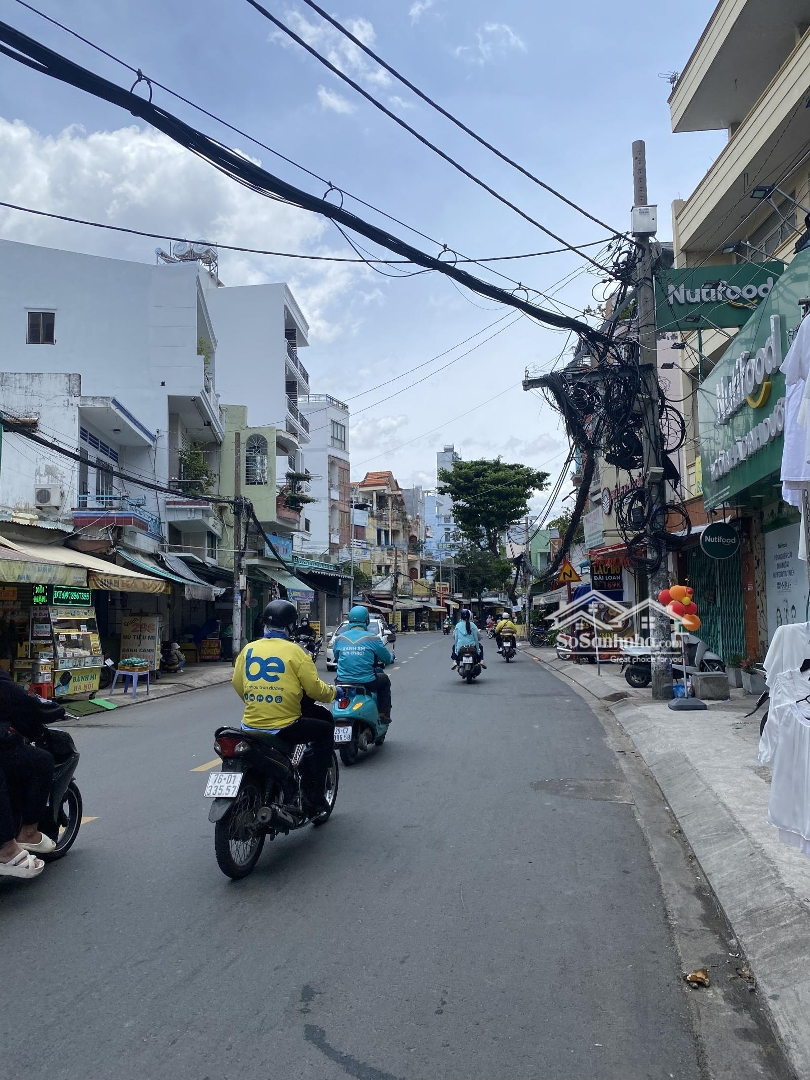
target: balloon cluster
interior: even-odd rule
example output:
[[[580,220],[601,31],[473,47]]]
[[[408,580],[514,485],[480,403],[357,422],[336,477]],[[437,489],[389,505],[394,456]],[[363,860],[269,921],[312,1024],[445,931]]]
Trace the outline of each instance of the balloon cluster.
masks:
[[[691,632],[697,631],[701,625],[701,621],[697,614],[698,608],[693,599],[693,588],[680,585],[674,585],[667,589],[662,590],[658,595],[658,602],[665,606],[670,615],[677,617],[685,629]]]

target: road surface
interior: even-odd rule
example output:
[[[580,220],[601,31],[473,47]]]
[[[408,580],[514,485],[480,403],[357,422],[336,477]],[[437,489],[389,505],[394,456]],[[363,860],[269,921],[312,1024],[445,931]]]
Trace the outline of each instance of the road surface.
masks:
[[[385,746],[342,773],[337,807],[329,824],[268,844],[252,877],[234,884],[217,869],[203,793],[216,725],[237,720],[240,704],[228,685],[88,718],[70,725],[82,756],[77,776],[88,816],[73,850],[33,883],[0,886],[0,1050],[3,1074],[23,1080],[522,1080],[692,1079],[701,1076],[679,966],[655,869],[603,729],[583,701],[524,654],[508,666],[488,648],[489,666],[478,684],[466,686],[450,668],[448,639],[433,633],[401,636],[394,685],[394,722]]]

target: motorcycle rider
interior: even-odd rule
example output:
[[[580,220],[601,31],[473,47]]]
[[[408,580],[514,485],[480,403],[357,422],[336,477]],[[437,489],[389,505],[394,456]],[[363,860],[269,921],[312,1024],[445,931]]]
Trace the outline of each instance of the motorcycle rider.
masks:
[[[315,630],[311,625],[307,616],[303,616],[295,632],[295,638],[299,643],[304,644],[310,654],[314,656],[314,648],[317,635]],[[305,638],[305,642],[300,641]]]
[[[331,763],[334,740],[334,725],[329,711],[314,702],[332,703],[336,694],[335,687],[321,681],[311,656],[291,640],[297,617],[296,605],[284,600],[273,600],[264,610],[265,629],[263,639],[246,644],[237,659],[232,680],[233,687],[245,704],[242,728],[255,733],[265,731],[278,732],[278,737],[289,743],[291,754],[296,744],[313,743],[312,764],[307,793],[308,802],[316,813],[328,810],[324,794],[327,773]]]
[[[517,626],[512,620],[511,615],[506,612],[503,612],[500,620],[495,627],[495,637],[498,648],[498,652],[502,652],[502,634],[512,634],[517,640]]]
[[[463,609],[460,613],[460,617],[454,629],[454,642],[451,655],[452,663],[451,670],[457,669],[459,650],[470,645],[477,646],[481,668],[487,668],[483,661],[484,650],[480,640],[478,628],[472,620],[471,612],[467,609]]]
[[[332,646],[337,665],[336,683],[362,686],[377,694],[377,707],[380,718],[387,723],[391,723],[391,679],[383,672],[375,672],[375,661],[384,664],[391,664],[395,658],[388,650],[377,635],[369,631],[369,610],[361,605],[356,605],[350,611],[348,616],[349,628],[334,639]]]

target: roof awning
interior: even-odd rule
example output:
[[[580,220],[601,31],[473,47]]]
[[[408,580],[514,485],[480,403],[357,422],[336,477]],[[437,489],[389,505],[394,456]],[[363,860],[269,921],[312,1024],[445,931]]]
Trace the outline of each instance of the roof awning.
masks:
[[[43,560],[29,554],[9,548],[2,548],[0,552],[0,582],[18,584],[25,583],[78,587],[87,587],[87,573],[80,568]]]
[[[111,591],[153,593],[161,593],[169,591],[165,583],[147,574],[137,573],[83,552],[61,546],[12,542],[0,537],[0,543],[14,552],[13,559],[17,559],[19,552],[27,557],[26,562],[33,560],[40,563],[44,572],[54,574],[53,565],[61,566],[63,571],[74,573],[72,579],[67,581],[28,577],[13,579],[19,581],[34,581],[41,583],[84,585],[96,590]],[[76,580],[77,573],[81,580]]]
[[[214,587],[201,581],[186,566],[184,575],[173,572],[158,564],[156,560],[150,555],[143,553],[136,555],[125,549],[118,547],[116,551],[117,555],[134,566],[160,578],[163,588],[159,591],[170,592],[170,586],[166,583],[171,582],[184,586],[186,599],[209,600],[215,600],[218,592]],[[185,575],[192,575],[191,579]]]
[[[315,598],[315,592],[298,579],[285,570],[265,567],[260,567],[261,572],[267,577],[284,587],[290,600],[313,603]]]
[[[187,589],[192,587],[201,588],[208,591],[208,595],[200,598],[213,600],[217,599],[226,591],[225,587],[215,586],[198,576],[179,556],[161,552],[159,557],[169,570],[185,580]],[[187,592],[187,598],[197,598],[192,596]]]

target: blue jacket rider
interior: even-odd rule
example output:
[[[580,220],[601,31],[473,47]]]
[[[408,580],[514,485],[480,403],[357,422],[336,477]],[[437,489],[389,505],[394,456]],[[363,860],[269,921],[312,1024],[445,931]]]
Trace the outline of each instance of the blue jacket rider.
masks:
[[[384,645],[378,635],[369,631],[369,611],[363,606],[357,605],[349,611],[349,628],[333,640],[333,652],[337,662],[337,673],[336,680],[337,684],[362,685],[367,689],[376,692],[378,711],[381,719],[390,723],[391,709],[391,698],[390,679],[385,673],[375,671],[375,663],[390,664],[395,658]]]

